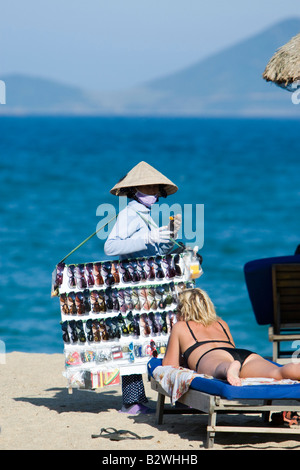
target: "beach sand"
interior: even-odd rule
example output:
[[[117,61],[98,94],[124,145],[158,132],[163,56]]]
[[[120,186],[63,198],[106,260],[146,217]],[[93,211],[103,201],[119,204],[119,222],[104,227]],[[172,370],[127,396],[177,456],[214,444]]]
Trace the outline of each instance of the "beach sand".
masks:
[[[111,451],[146,450],[157,452],[161,450],[177,451],[181,450],[194,451],[205,450],[203,443],[206,436],[205,428],[207,421],[207,415],[166,415],[163,424],[158,426],[155,422],[155,415],[139,415],[135,416],[119,413],[122,401],[120,385],[95,391],[80,390],[74,389],[72,394],[68,393],[66,378],[61,374],[64,370],[64,354],[34,354],[14,352],[5,355],[6,364],[0,364],[1,411],[0,416],[1,431],[0,438],[0,450],[107,450]],[[295,449],[300,450],[300,439],[294,436],[263,434],[259,435],[239,433],[216,433],[214,450],[226,450]],[[113,441],[101,437],[92,439],[91,434],[100,434],[100,429],[110,427],[132,431],[142,437],[153,436],[149,439]],[[220,417],[218,424],[232,422],[233,419],[246,425],[253,421],[259,422],[259,417],[249,416]],[[147,377],[143,377],[150,408],[155,408],[157,393],[151,390]]]

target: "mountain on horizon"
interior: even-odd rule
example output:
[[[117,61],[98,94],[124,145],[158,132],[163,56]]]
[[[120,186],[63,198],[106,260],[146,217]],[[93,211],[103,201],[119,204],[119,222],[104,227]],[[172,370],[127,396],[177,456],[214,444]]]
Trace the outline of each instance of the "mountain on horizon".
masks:
[[[139,86],[129,90],[91,95],[88,91],[62,84],[53,81],[19,75],[10,75],[2,78],[6,84],[7,95],[6,104],[0,107],[0,114],[34,113],[55,114],[131,115],[154,116],[294,116],[299,116],[299,108],[292,103],[290,93],[264,81],[262,75],[266,65],[277,49],[287,42],[300,31],[300,18],[291,18],[280,22],[257,34],[174,73],[144,83]]]

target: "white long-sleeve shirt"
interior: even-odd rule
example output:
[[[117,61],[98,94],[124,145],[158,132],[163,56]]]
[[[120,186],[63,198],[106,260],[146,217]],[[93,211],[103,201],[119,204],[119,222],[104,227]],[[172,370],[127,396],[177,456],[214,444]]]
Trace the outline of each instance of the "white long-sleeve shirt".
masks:
[[[107,256],[117,257],[121,259],[130,258],[146,257],[166,254],[170,252],[174,245],[172,241],[168,243],[158,244],[153,245],[147,242],[148,238],[149,230],[157,226],[150,215],[150,210],[142,204],[132,199],[128,204],[126,208],[119,213],[117,220],[104,246],[104,251]]]

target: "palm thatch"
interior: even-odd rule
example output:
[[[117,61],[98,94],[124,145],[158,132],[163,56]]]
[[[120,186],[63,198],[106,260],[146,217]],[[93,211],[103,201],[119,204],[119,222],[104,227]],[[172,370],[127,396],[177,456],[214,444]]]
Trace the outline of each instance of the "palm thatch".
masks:
[[[280,86],[289,90],[290,91],[299,86],[300,76],[300,34],[298,34],[278,50],[270,60],[265,69],[262,77],[267,81],[271,81]]]

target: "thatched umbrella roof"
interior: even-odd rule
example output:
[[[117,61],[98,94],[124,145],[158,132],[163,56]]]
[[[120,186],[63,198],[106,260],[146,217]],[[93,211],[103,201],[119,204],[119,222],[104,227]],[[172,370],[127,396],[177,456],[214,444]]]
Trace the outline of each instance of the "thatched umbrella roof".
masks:
[[[291,91],[300,86],[300,34],[298,34],[276,52],[267,65],[263,74],[263,78],[267,81],[271,81],[278,85]]]

